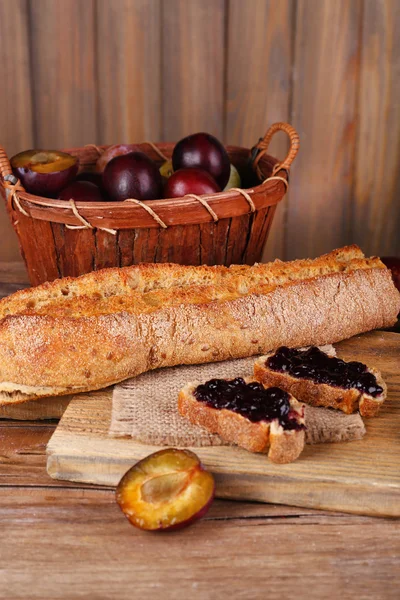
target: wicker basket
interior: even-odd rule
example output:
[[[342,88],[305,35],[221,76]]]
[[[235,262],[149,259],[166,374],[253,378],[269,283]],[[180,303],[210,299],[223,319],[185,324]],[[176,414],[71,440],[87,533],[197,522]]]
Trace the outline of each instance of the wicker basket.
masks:
[[[5,150],[0,147],[0,191],[5,200],[9,216],[18,236],[22,255],[26,264],[32,286],[64,276],[76,276],[106,267],[129,265],[142,262],[173,262],[183,264],[226,264],[240,263],[251,264],[260,260],[277,204],[284,196],[288,183],[288,170],[297,153],[299,141],[296,131],[287,123],[275,123],[251,151],[244,148],[228,146],[227,150],[233,164],[241,170],[249,166],[249,159],[263,183],[253,188],[242,190],[236,188],[218,194],[141,202],[133,199],[122,202],[76,202],[43,198],[27,193],[13,174]],[[271,137],[279,130],[285,131],[290,139],[290,147],[286,159],[281,163],[266,153]],[[79,157],[81,170],[93,169],[99,155],[107,146],[88,145],[82,148],[65,150]],[[170,143],[151,144],[142,143],[142,150],[160,165],[162,156],[171,157],[174,145]]]

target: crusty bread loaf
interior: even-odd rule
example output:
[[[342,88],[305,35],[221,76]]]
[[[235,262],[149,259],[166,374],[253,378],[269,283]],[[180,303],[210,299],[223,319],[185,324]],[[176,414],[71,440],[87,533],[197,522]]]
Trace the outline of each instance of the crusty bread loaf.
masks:
[[[278,420],[253,422],[232,410],[211,408],[203,402],[197,400],[193,393],[200,382],[190,382],[180,391],[178,399],[178,409],[181,415],[188,419],[191,423],[203,427],[212,433],[218,434],[225,441],[240,446],[251,452],[262,453],[268,453],[268,458],[275,463],[286,463],[294,461],[300,454],[304,447],[305,441],[305,429],[287,430],[280,425]],[[290,412],[296,414],[296,420],[299,424],[304,426],[304,405],[299,402],[290,394]],[[245,379],[247,384],[252,379]]]
[[[58,395],[98,389],[158,367],[209,362],[265,353],[281,345],[302,346],[332,343],[368,330],[393,325],[400,308],[400,295],[394,287],[389,271],[378,258],[364,259],[358,247],[347,247],[313,261],[277,262],[265,265],[222,267],[182,267],[175,265],[141,265],[120,270],[112,269],[90,274],[77,279],[65,279],[14,294],[0,302],[0,371],[0,403],[20,402],[50,395]]]
[[[383,393],[376,397],[354,388],[346,389],[322,383],[317,383],[309,379],[296,378],[287,373],[272,370],[267,366],[266,361],[273,353],[258,358],[254,365],[254,378],[265,386],[277,386],[293,395],[299,400],[309,405],[317,407],[328,407],[340,410],[347,414],[351,414],[359,410],[361,417],[375,417],[387,396],[387,387],[380,372],[370,367],[368,371],[374,375],[378,383],[383,389]]]
[[[379,259],[365,259],[361,249],[354,245],[344,247],[313,260],[309,259],[299,260],[286,263],[278,260],[272,263],[253,265],[233,265],[229,268],[222,266],[210,266],[193,267],[167,263],[143,264],[128,267],[104,269],[75,278],[68,277],[16,292],[11,296],[0,300],[0,319],[10,314],[58,314],[66,316],[72,312],[76,316],[91,314],[94,308],[98,311],[111,313],[125,308],[138,299],[138,294],[161,290],[191,286],[227,286],[235,289],[241,293],[247,293],[248,286],[266,285],[275,286],[298,280],[302,280],[336,272],[383,266]]]

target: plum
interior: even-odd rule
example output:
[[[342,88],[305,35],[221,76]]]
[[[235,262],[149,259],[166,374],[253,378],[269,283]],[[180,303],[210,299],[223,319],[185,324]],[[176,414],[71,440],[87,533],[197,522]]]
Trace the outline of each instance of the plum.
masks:
[[[193,168],[179,169],[171,175],[164,186],[164,198],[171,198],[180,197],[190,193],[199,195],[204,194],[212,194],[221,191],[220,188],[213,177],[208,172],[201,169]]]
[[[79,162],[77,157],[63,152],[32,149],[19,153],[11,158],[10,162],[14,175],[19,178],[26,191],[38,195],[55,198],[62,189],[76,177],[78,170]]]
[[[187,526],[204,515],[210,507],[214,497],[215,486],[213,476],[203,468],[197,456],[190,451],[168,448],[152,454],[140,461],[127,471],[119,483],[116,490],[116,500],[121,509],[132,525],[144,530],[168,530],[181,528]]]
[[[76,201],[83,201],[100,202],[106,199],[99,186],[91,182],[87,181],[74,181],[68,185],[59,193],[58,198],[64,200],[74,199]]]
[[[93,183],[101,188],[102,184],[102,175],[99,173],[94,172],[90,171],[82,171],[77,175],[76,180],[77,181],[87,181]]]
[[[115,157],[108,163],[103,173],[103,186],[112,201],[122,201],[129,198],[144,200],[158,199],[162,197],[162,177],[156,164],[146,154],[139,152],[131,152],[131,153]]]
[[[130,153],[140,151],[140,147],[135,144],[121,144],[111,146],[104,151],[100,156],[97,161],[96,166],[96,172],[102,174],[105,168],[109,161],[118,156],[124,155]]]
[[[230,162],[229,157],[223,145],[213,136],[207,133],[197,133],[184,138],[177,143],[174,149],[172,157],[173,167],[175,171],[186,168],[200,168],[210,173],[214,178],[222,190],[229,180],[230,172]]]

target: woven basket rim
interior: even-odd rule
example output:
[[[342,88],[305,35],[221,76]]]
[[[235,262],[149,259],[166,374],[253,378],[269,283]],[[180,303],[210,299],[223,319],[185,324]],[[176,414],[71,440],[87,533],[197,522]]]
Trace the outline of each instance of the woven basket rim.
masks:
[[[277,204],[283,197],[288,186],[288,170],[297,153],[299,144],[298,134],[292,126],[286,123],[274,123],[251,150],[241,146],[225,145],[233,164],[238,161],[243,161],[251,157],[253,162],[253,167],[260,179],[266,178],[259,185],[248,188],[234,188],[213,194],[196,195],[190,194],[183,197],[140,201],[136,199],[128,199],[122,202],[92,202],[51,199],[30,194],[24,190],[19,181],[10,183],[11,167],[4,149],[0,147],[0,181],[12,221],[17,224],[19,216],[63,224],[68,227],[112,230],[142,228],[198,224],[248,214]],[[81,167],[93,167],[101,153],[112,145],[97,146],[92,143],[85,146],[64,150],[79,157]],[[279,131],[283,131],[289,136],[290,144],[288,153],[283,162],[267,153],[268,146],[274,134]],[[160,152],[169,159],[172,154],[175,143],[165,142],[142,142],[135,145],[160,164]]]
[[[76,201],[74,205],[82,219],[78,218],[71,210],[69,201],[41,197],[22,190],[18,194],[21,207],[33,218],[41,220],[55,222],[74,227],[82,226],[82,222],[86,221],[94,228],[122,229],[160,227],[160,223],[141,206],[128,201],[114,202],[110,201],[98,202]],[[213,220],[209,211],[192,196],[188,195],[179,198],[150,200],[139,203],[149,206],[159,217],[166,226],[198,224]],[[207,203],[211,210],[218,214],[218,218],[228,218],[245,214],[251,212],[249,204],[243,193],[234,189],[211,194],[200,195],[200,198]],[[251,188],[244,188],[244,192],[251,196],[255,211],[276,204],[283,198],[286,188],[283,181],[271,179]],[[280,160],[265,153],[259,164],[261,171],[267,175]],[[250,149],[238,146],[226,146],[229,155],[249,155]],[[154,144],[165,152],[173,148],[174,144]],[[79,155],[86,147],[65,149],[65,151]],[[288,179],[286,171],[281,171],[278,175],[287,181]],[[89,166],[95,163],[84,161],[79,165]],[[136,145],[145,148],[146,143]]]
[[[20,198],[27,201],[32,201],[39,206],[66,209],[66,201],[38,196],[29,192],[24,191],[19,193]],[[86,208],[95,207],[105,211],[114,208],[119,208],[128,209],[129,205],[125,204],[126,200],[122,201],[112,201],[90,202],[77,200],[75,203],[78,208]],[[184,207],[187,196],[172,198],[162,198],[151,200],[143,200],[142,203],[156,206],[172,204],[174,208],[180,203],[180,207]],[[230,201],[240,198],[240,193],[236,191],[223,191],[212,194],[204,194],[200,196],[208,201],[217,198],[224,201]],[[281,161],[271,155],[265,154],[260,161],[261,170],[264,171],[263,167],[272,168]],[[250,194],[256,192],[265,191],[267,183],[261,182],[259,185],[243,189]],[[243,151],[250,154],[250,149],[243,147],[229,145],[225,147],[229,153],[232,151]],[[76,154],[85,147],[63,149],[60,151],[72,154]],[[273,180],[267,184],[271,187],[278,185],[285,185],[281,182]],[[165,150],[166,143],[154,143],[154,145]],[[97,146],[104,150],[114,145],[113,144],[105,146]],[[281,175],[288,181],[287,173],[284,170]],[[134,144],[137,146],[147,146],[146,142]],[[80,163],[80,167],[84,164],[87,165],[96,163]],[[171,142],[171,146],[176,145]],[[80,168],[79,173],[83,172]]]

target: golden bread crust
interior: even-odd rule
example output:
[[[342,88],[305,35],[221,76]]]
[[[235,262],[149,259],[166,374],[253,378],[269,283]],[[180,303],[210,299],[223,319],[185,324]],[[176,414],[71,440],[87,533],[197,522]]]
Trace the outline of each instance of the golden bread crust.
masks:
[[[0,319],[11,314],[48,314],[81,317],[96,314],[109,314],[121,311],[133,304],[140,303],[142,294],[180,288],[192,289],[198,286],[211,286],[222,287],[240,293],[249,293],[249,287],[253,288],[262,285],[272,288],[292,281],[308,279],[330,273],[377,267],[385,268],[378,258],[366,259],[358,246],[347,246],[315,259],[304,259],[285,263],[278,260],[272,263],[253,265],[233,265],[229,268],[222,266],[204,266],[196,267],[171,264],[143,264],[122,268],[110,268],[97,271],[75,278],[68,277],[28,289],[19,291],[9,297],[0,300]],[[147,297],[148,302],[157,302],[157,293]],[[146,300],[142,306],[146,307]]]
[[[268,457],[271,461],[282,464],[294,461],[300,454],[304,447],[305,441],[305,430],[293,430],[287,431],[282,428],[276,420],[270,422],[262,421],[254,423],[241,415],[229,410],[212,408],[194,398],[193,392],[200,382],[190,382],[181,391],[178,398],[178,409],[181,415],[188,419],[191,423],[203,427],[212,433],[218,434],[224,441],[240,446],[251,452],[260,453],[268,453]],[[298,422],[304,425],[304,406],[291,396],[290,400],[291,411],[296,412]]]
[[[98,389],[158,367],[210,362],[265,353],[281,345],[300,346],[330,344],[368,330],[392,325],[400,308],[400,296],[393,284],[389,270],[377,259],[363,259],[360,251],[350,247],[312,261],[266,265],[222,267],[183,267],[176,265],[142,265],[120,270],[113,269],[93,273],[74,280],[63,280],[14,294],[0,303],[3,314],[10,313],[0,321],[0,404],[9,403],[53,395]],[[121,295],[121,280],[138,280],[137,290]],[[68,294],[77,293],[72,300],[60,292],[68,281]],[[205,274],[219,283],[201,285]],[[190,279],[191,285],[176,285]],[[150,287],[152,291],[138,291]]]
[[[293,395],[299,400],[311,406],[318,407],[334,408],[347,414],[351,414],[359,410],[361,417],[375,417],[387,396],[387,387],[379,371],[369,367],[369,371],[375,375],[378,384],[383,388],[383,392],[379,397],[375,398],[354,388],[346,389],[321,383],[316,383],[311,380],[293,377],[287,373],[271,370],[266,364],[267,359],[274,354],[270,353],[257,359],[254,365],[254,378],[267,387],[277,386]]]

